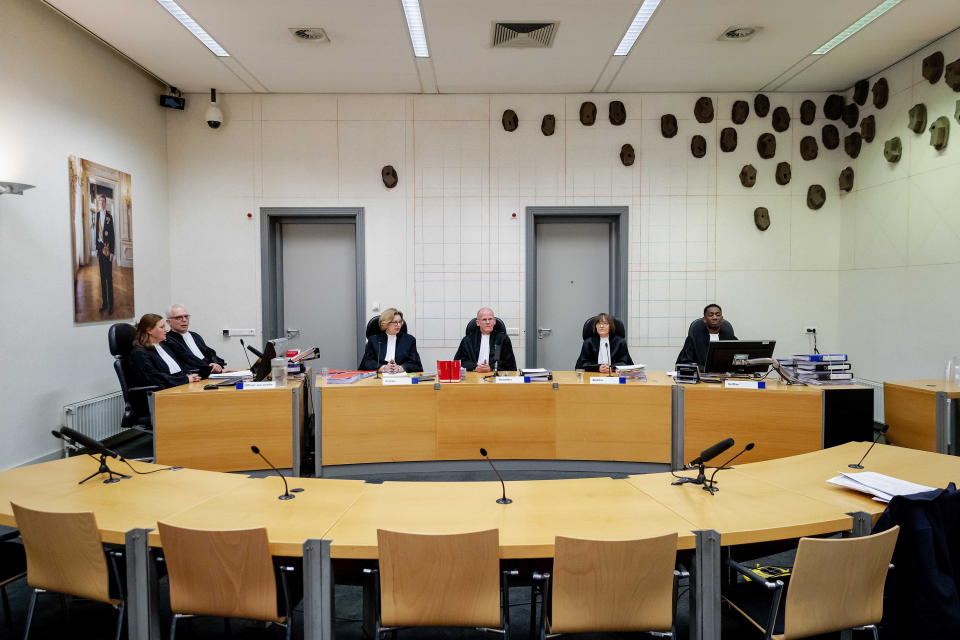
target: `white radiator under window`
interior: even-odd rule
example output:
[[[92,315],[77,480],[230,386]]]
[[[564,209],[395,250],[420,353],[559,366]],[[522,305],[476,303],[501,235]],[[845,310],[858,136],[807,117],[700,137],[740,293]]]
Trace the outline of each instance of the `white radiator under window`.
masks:
[[[123,414],[124,404],[121,392],[117,392],[92,398],[65,405],[63,409],[63,425],[97,440],[102,441],[121,432],[120,426]],[[68,456],[66,446],[64,446],[64,457]]]

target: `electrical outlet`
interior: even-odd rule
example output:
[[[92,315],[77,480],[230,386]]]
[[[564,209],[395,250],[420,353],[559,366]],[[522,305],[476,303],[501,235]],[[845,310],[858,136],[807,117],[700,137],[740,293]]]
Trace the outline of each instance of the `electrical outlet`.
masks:
[[[817,327],[813,326],[806,326],[804,330],[805,335],[806,334],[816,334],[817,332]]]

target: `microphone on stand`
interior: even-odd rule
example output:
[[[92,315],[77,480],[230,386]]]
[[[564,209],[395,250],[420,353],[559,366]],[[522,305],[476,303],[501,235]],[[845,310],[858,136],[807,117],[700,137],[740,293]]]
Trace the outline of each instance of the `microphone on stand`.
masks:
[[[873,441],[873,442],[858,463],[854,464],[848,464],[848,467],[854,469],[865,469],[862,465],[863,460],[864,460],[879,440],[880,436],[886,433],[889,429],[889,425],[883,424],[877,429],[877,433]]]
[[[700,456],[691,461],[685,468],[686,470],[697,469],[699,474],[696,478],[682,477],[670,484],[674,485],[679,485],[689,483],[703,485],[707,482],[705,476],[705,463],[732,447],[735,443],[734,438],[727,438],[702,451]]]
[[[746,445],[743,450],[716,468],[707,482],[702,488],[706,491],[708,491],[711,495],[720,490],[715,485],[714,478],[719,471],[730,467],[727,466],[741,455],[746,452],[751,450],[755,447],[755,443],[751,442]]]
[[[288,500],[293,499],[297,496],[292,495],[291,491],[295,493],[303,492],[303,488],[296,488],[289,490],[286,478],[261,452],[259,448],[255,445],[249,447],[253,453],[261,457],[281,478],[283,482],[285,491],[278,499],[283,500]]]
[[[240,338],[240,342],[246,359],[247,360],[249,369],[252,371],[253,367],[249,359],[249,356],[247,352],[248,347],[246,345],[243,339],[244,338]]]
[[[609,341],[605,344],[608,358],[608,377],[613,376],[613,365],[611,356],[610,351]]]
[[[498,377],[499,367],[499,362],[501,357],[501,353],[503,341],[501,340],[496,343],[494,347],[494,369],[493,371],[494,377]]]
[[[495,501],[499,504],[508,504],[512,503],[512,500],[506,497],[504,481],[494,465],[487,455],[487,449],[480,447],[480,453],[488,462],[500,481],[502,486],[502,497]]]

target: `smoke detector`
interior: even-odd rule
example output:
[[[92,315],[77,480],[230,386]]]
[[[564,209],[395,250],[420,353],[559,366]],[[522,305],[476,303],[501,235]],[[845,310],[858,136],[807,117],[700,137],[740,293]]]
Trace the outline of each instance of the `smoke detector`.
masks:
[[[331,41],[323,28],[315,28],[301,27],[299,28],[289,28],[289,30],[294,37],[299,40],[322,43],[328,43]]]
[[[496,22],[492,23],[491,47],[498,48],[548,48],[552,46],[559,23],[543,21],[545,22]]]
[[[762,27],[738,26],[731,26],[724,30],[717,39],[723,41],[743,42],[751,39]]]

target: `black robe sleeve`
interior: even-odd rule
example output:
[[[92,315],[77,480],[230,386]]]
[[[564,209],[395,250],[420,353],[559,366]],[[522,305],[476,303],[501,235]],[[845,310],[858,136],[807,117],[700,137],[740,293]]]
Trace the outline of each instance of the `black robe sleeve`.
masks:
[[[516,371],[517,369],[516,359],[513,351],[512,344],[509,336],[503,334],[501,338],[501,346],[500,359],[498,367],[499,371]]]
[[[379,334],[374,334],[368,338],[363,356],[357,368],[363,371],[374,371],[378,370],[380,365],[379,360],[379,342],[378,340]]]
[[[423,367],[416,346],[416,340],[414,336],[407,334],[401,334],[407,336],[410,340],[404,340],[407,345],[405,352],[401,357],[402,361],[398,358],[397,363],[401,365],[405,371],[409,373],[414,372],[423,372]],[[399,345],[399,336],[398,338],[398,347]]]
[[[160,356],[152,349],[137,347],[131,352],[130,356],[132,367],[136,371],[142,385],[154,385],[164,388],[168,388],[188,383],[187,375],[182,371],[172,375]]]
[[[688,335],[681,350],[676,359],[676,364],[685,363],[698,363],[693,339],[691,335]]]
[[[628,365],[634,365],[633,361],[629,353],[628,347],[625,340],[619,336],[612,336],[610,340],[612,347],[611,359],[613,362],[613,366]]]
[[[472,341],[472,335],[467,335],[462,338],[453,360],[460,360],[461,366],[468,371],[475,371],[477,364],[476,358],[478,350],[473,348]]]
[[[599,338],[589,338],[583,341],[580,354],[576,362],[575,369],[581,369],[588,371],[595,372],[599,370],[598,358],[599,352]]]
[[[226,361],[219,356],[214,349],[208,346],[200,335],[194,332],[191,332],[197,345],[197,346],[203,355],[207,363],[212,364],[219,364],[221,367],[226,365]]]

